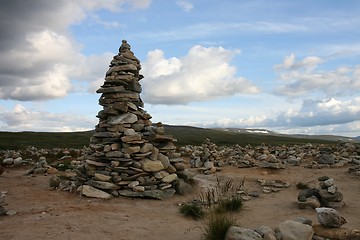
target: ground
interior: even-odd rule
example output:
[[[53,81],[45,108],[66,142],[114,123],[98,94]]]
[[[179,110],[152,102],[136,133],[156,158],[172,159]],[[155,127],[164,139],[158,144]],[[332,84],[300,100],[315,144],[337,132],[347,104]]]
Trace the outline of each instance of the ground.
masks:
[[[66,192],[49,189],[48,184],[49,176],[25,176],[26,168],[6,168],[4,173],[0,177],[0,191],[7,191],[5,210],[16,210],[16,215],[0,217],[0,239],[32,240],[45,239],[75,239],[82,240],[104,239],[129,240],[138,239],[157,240],[161,239],[182,240],[200,240],[204,226],[203,221],[196,221],[182,216],[179,212],[179,204],[191,200],[197,196],[202,189],[214,185],[216,181],[216,176],[232,178],[234,182],[239,181],[246,177],[244,190],[261,192],[262,188],[257,179],[282,180],[290,183],[290,187],[276,193],[264,194],[245,202],[242,210],[234,215],[239,226],[247,228],[255,228],[262,225],[275,227],[282,221],[299,217],[306,217],[317,223],[315,211],[310,209],[301,210],[297,208],[296,201],[299,190],[294,186],[299,182],[306,182],[313,186],[317,186],[317,177],[325,175],[334,178],[335,183],[343,194],[346,207],[337,210],[346,218],[347,222],[344,227],[360,229],[360,211],[358,199],[360,199],[360,178],[347,173],[347,167],[337,168],[309,169],[302,166],[288,168],[281,170],[270,170],[255,168],[244,169],[229,166],[225,166],[223,170],[212,175],[196,174],[196,180],[197,184],[191,194],[184,196],[175,195],[171,198],[162,200],[114,198],[110,200],[90,199]]]

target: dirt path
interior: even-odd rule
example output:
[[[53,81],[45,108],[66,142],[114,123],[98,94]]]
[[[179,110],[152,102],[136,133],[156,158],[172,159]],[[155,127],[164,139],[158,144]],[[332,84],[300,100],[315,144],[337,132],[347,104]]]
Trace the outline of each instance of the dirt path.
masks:
[[[13,216],[6,216],[0,217],[0,239],[28,240],[49,239],[77,239],[81,240],[104,239],[131,240],[136,239],[159,240],[159,239],[190,240],[201,239],[202,227],[202,222],[183,217],[179,212],[178,204],[192,199],[197,196],[202,187],[213,185],[216,180],[215,175],[197,175],[198,187],[191,195],[183,196],[177,196],[161,201],[155,200],[115,198],[108,201],[86,198],[65,192],[49,190],[48,185],[49,176],[25,176],[26,169],[7,169],[0,178],[0,191],[7,191],[6,210],[14,210],[18,213]],[[235,181],[240,181],[246,176],[245,189],[249,191],[257,191],[261,192],[262,188],[257,179],[285,180],[291,184],[289,188],[284,189],[277,193],[263,194],[246,202],[243,209],[236,215],[238,225],[248,228],[253,228],[263,225],[274,227],[284,220],[291,219],[302,216],[317,222],[314,210],[299,210],[296,205],[296,198],[299,191],[294,185],[298,182],[311,182],[316,186],[318,176],[327,175],[334,178],[336,184],[344,195],[346,207],[338,210],[349,222],[343,227],[360,228],[360,209],[358,201],[360,197],[360,178],[347,174],[346,168],[328,169],[308,169],[301,167],[293,167],[284,170],[270,171],[255,168],[243,169],[232,167],[226,167],[216,174],[221,177],[227,176]]]

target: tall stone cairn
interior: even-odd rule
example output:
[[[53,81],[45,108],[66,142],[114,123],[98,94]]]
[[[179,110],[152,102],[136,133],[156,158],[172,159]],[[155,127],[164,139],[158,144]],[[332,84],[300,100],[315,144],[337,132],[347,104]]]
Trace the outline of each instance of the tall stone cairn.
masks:
[[[78,181],[80,181],[82,194],[91,197],[108,198],[112,196],[143,197],[160,199],[171,196],[175,193],[175,186],[179,180],[178,175],[182,176],[186,171],[181,154],[177,152],[173,137],[164,133],[164,126],[160,123],[153,125],[151,121],[152,116],[143,109],[144,104],[140,97],[142,89],[139,82],[143,77],[139,72],[141,68],[140,62],[134,55],[127,42],[123,39],[118,55],[114,56],[106,73],[104,84],[97,91],[100,95],[99,103],[103,108],[98,114],[99,122],[90,141],[90,152],[82,169],[78,170]]]

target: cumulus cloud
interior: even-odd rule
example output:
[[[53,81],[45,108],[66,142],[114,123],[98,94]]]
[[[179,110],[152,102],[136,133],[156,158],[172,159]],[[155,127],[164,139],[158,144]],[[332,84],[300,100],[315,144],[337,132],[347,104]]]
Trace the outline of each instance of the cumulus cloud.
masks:
[[[87,117],[74,114],[58,114],[28,109],[21,104],[17,104],[14,108],[10,110],[4,109],[0,114],[0,127],[9,131],[19,131],[20,128],[22,132],[23,131],[51,131],[60,132],[83,131],[93,129],[97,121],[91,117],[87,118]]]
[[[0,37],[0,98],[24,101],[53,99],[66,96],[72,88],[71,79],[79,76],[78,71],[95,71],[93,70],[78,70],[82,67],[94,66],[98,61],[93,57],[88,58],[81,54],[81,47],[73,40],[68,27],[83,20],[97,10],[104,9],[111,11],[121,11],[125,8],[144,8],[150,5],[151,0],[113,0],[109,1],[91,0],[70,1],[66,0],[54,1],[34,0],[30,1],[18,0],[3,2],[0,11],[0,29],[2,33]],[[88,81],[97,81],[93,77],[102,75],[93,75]],[[112,23],[113,27],[117,23]],[[97,58],[102,59],[102,55]]]
[[[145,90],[143,96],[146,102],[153,104],[184,104],[196,101],[202,101],[238,94],[254,94],[259,92],[258,88],[245,78],[236,76],[237,68],[229,63],[236,52],[232,52],[221,47],[210,47],[208,48],[197,45],[191,48],[186,56],[182,58],[165,58],[164,52],[159,49],[149,52],[146,60],[143,64],[142,72],[146,78],[141,82]]]
[[[324,70],[319,67],[325,60],[315,56],[305,58],[299,61],[296,60],[295,54],[291,54],[284,59],[283,63],[275,66],[280,82],[278,87],[275,89],[275,93],[291,97],[298,97],[311,94],[321,94],[324,96],[342,96],[358,94],[360,87],[360,79],[359,75],[360,69],[360,64],[352,67],[345,67],[341,66],[333,70]]]

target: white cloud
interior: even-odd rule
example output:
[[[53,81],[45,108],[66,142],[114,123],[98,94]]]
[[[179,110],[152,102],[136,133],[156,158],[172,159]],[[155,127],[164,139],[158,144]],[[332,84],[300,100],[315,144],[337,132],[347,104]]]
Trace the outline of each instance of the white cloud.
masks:
[[[94,128],[96,122],[93,118],[81,116],[74,114],[58,114],[28,109],[21,104],[17,104],[12,110],[6,110],[0,113],[0,125],[2,129],[7,129],[7,131],[43,131],[58,132],[81,131],[90,130]]]
[[[324,96],[342,96],[358,94],[360,87],[360,82],[359,73],[360,65],[352,67],[344,67],[340,66],[333,70],[322,70],[319,65],[325,61],[317,56],[307,57],[297,62],[293,53],[285,58],[282,64],[275,65],[275,69],[277,72],[280,81],[275,90],[276,94],[279,94],[291,97],[297,97],[312,94],[321,94]]]
[[[316,100],[307,100],[303,101],[302,106],[298,109],[289,109],[282,111],[275,112],[272,116],[264,114],[261,114],[244,118],[240,118],[222,117],[216,120],[208,122],[193,122],[189,124],[191,125],[203,127],[217,127],[262,128],[273,129],[278,130],[284,133],[289,133],[338,134],[352,135],[353,136],[360,135],[360,97],[356,97],[349,100],[344,100],[332,98]]]
[[[31,1],[29,6],[18,0],[14,0],[3,4],[0,10],[0,31],[4,34],[0,35],[0,98],[24,101],[43,100],[65,97],[72,88],[71,80],[75,77],[78,81],[87,77],[86,81],[92,82],[97,80],[103,73],[110,58],[104,60],[104,56],[108,57],[108,54],[87,57],[81,54],[81,47],[73,40],[68,28],[72,25],[82,21],[88,17],[94,16],[94,12],[100,9],[105,9],[111,11],[121,11],[128,9],[147,8],[151,2],[150,0],[116,0],[104,1],[96,0],[64,1]],[[117,22],[101,22],[101,19],[94,19],[102,24],[106,24],[110,27],[119,27]],[[18,9],[19,4],[24,6]],[[98,70],[102,67],[101,72]]]
[[[193,4],[191,2],[183,0],[177,0],[176,3],[179,6],[186,12],[190,12],[193,8]]]
[[[245,78],[236,76],[236,67],[229,64],[235,52],[219,47],[210,47],[208,48],[196,45],[189,50],[188,55],[182,58],[174,58],[166,59],[163,52],[157,49],[148,53],[147,59],[143,64],[142,72],[146,78],[140,82],[143,86],[143,96],[147,103],[156,104],[184,104],[195,101],[201,101],[238,94],[254,94],[259,92],[258,88]]]

